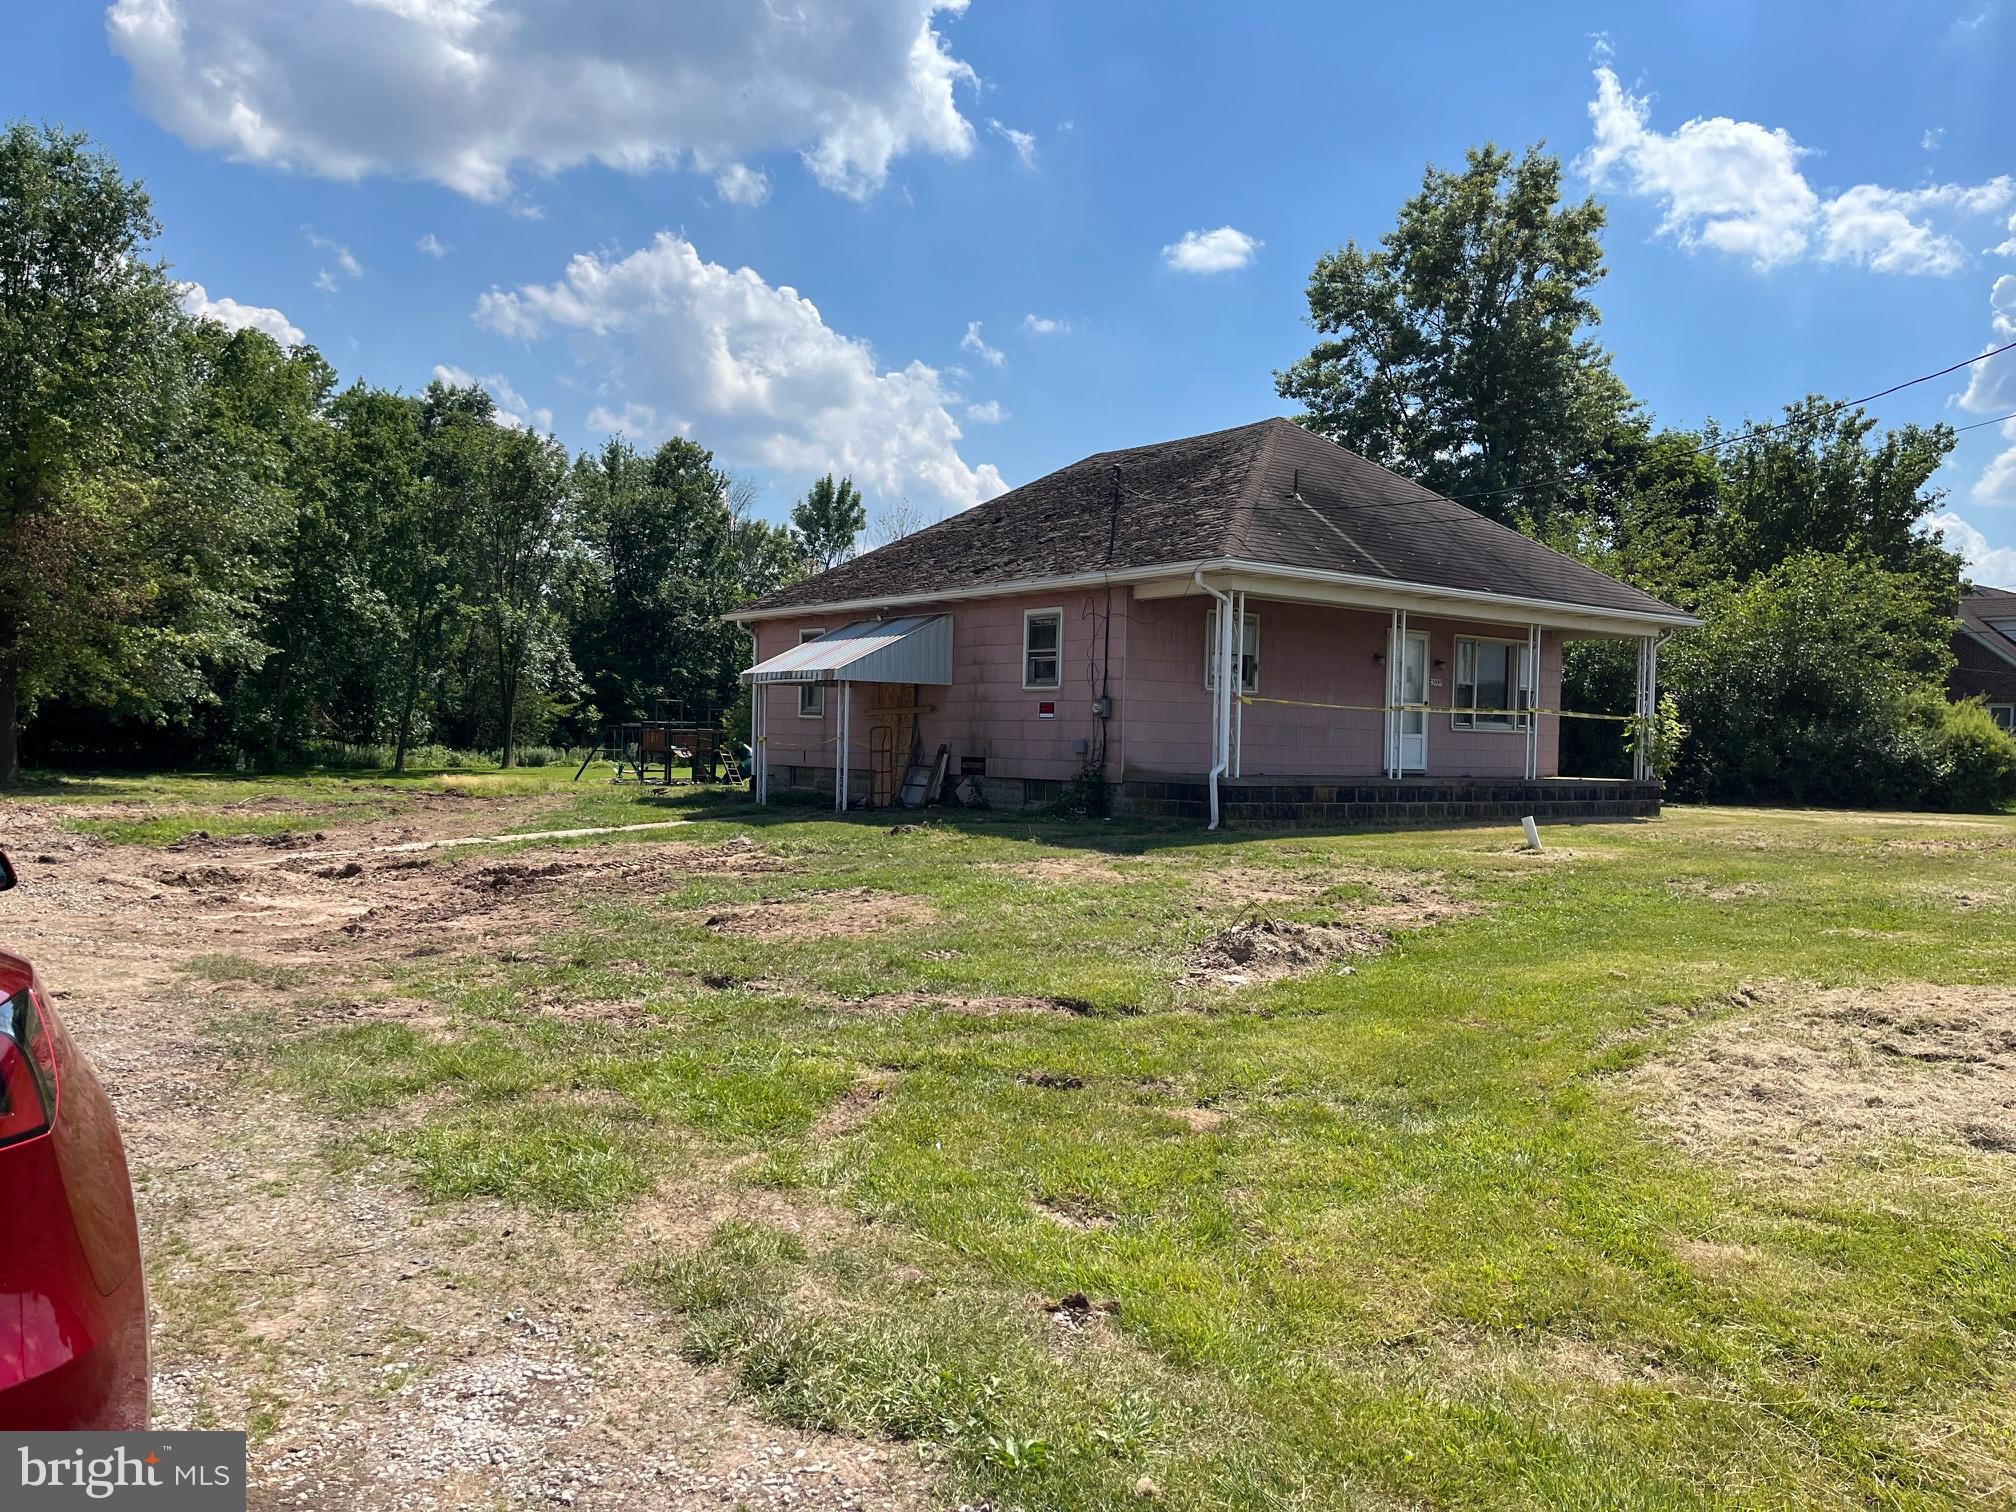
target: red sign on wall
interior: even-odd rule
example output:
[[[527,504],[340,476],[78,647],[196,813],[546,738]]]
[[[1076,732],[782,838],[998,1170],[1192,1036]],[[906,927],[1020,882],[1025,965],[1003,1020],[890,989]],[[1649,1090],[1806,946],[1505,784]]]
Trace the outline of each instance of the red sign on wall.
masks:
[[[1051,719],[1055,718],[1055,710],[1056,706],[1053,701],[1041,701],[1038,706],[1038,718]]]

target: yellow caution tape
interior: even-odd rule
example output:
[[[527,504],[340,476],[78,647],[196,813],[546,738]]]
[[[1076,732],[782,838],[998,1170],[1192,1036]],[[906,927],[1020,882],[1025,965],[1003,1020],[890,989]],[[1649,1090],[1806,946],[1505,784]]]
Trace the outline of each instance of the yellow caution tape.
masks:
[[[1435,706],[1427,704],[1366,705],[1273,698],[1241,694],[1238,701],[1243,704],[1264,704],[1332,710],[1387,713],[1392,712],[1409,712],[1463,714],[1511,717],[1536,714],[1554,717],[1630,723],[1639,722],[1640,716],[1541,708],[1521,709],[1460,706]]]

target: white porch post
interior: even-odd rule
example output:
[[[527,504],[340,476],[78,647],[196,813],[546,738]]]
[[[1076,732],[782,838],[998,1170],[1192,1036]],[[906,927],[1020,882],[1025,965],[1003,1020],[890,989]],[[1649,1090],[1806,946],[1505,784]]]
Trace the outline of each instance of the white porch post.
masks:
[[[1527,705],[1526,779],[1530,781],[1538,779],[1540,706],[1542,631],[1538,623],[1531,623],[1528,630],[1527,685],[1528,700]]]
[[[847,806],[849,699],[850,685],[843,680],[835,683],[836,711],[835,766],[836,811],[844,813]]]
[[[1656,704],[1656,641],[1647,635],[1638,639],[1638,675],[1635,712],[1636,720],[1636,738],[1634,742],[1634,780],[1648,781],[1652,770],[1650,757],[1651,721]]]
[[[751,737],[754,798],[759,807],[767,804],[767,708],[769,700],[768,685],[758,682],[751,686]]]

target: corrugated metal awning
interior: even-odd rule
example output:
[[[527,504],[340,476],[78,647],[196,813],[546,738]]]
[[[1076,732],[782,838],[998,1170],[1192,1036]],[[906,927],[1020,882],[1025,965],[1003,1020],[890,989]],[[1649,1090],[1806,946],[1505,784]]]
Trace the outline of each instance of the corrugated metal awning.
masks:
[[[935,614],[855,622],[793,647],[743,672],[742,680],[749,683],[881,682],[950,685],[952,616]]]

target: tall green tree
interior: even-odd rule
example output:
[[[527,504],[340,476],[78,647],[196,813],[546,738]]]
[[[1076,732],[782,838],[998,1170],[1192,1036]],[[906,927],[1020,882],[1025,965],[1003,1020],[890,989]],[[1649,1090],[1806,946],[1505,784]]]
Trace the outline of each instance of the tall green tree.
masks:
[[[857,540],[868,524],[865,503],[849,478],[837,480],[829,473],[816,481],[792,511],[791,520],[805,544],[806,551],[817,570],[824,571],[853,555]]]
[[[493,427],[481,460],[476,505],[471,523],[473,605],[493,673],[503,767],[516,766],[518,728],[525,694],[572,682],[561,606],[565,578],[577,548],[569,456],[557,441],[528,431]]]
[[[674,437],[646,458],[618,439],[579,467],[584,539],[592,566],[590,594],[576,634],[577,661],[587,673],[601,710],[616,718],[646,717],[660,698],[682,702],[691,709],[718,708],[734,692],[732,647],[742,637],[720,619],[743,595],[742,548],[752,528],[775,529],[750,520],[734,521],[730,501],[731,481],[704,447]]]
[[[221,396],[252,381],[217,336],[195,331],[177,307],[177,291],[150,250],[158,230],[146,192],[82,136],[16,122],[0,134],[0,785],[18,777],[20,719],[39,699],[64,693],[159,716],[209,689],[208,671],[257,660],[264,650],[247,631],[284,510],[274,507],[277,459]]]
[[[1562,203],[1560,160],[1535,146],[1520,157],[1490,145],[1470,150],[1462,172],[1427,169],[1421,191],[1401,207],[1398,222],[1373,251],[1352,242],[1319,260],[1306,288],[1310,321],[1323,336],[1306,357],[1276,375],[1278,392],[1302,405],[1304,425],[1445,495],[1476,495],[1473,506],[1496,517],[1543,516],[1561,500],[1557,489],[1522,495],[1520,485],[1603,464],[1631,431],[1632,400],[1591,331],[1601,318],[1591,295],[1605,273],[1600,237],[1606,213],[1594,199]]]

